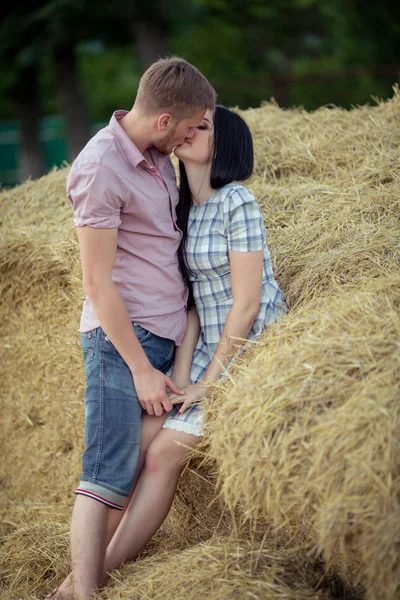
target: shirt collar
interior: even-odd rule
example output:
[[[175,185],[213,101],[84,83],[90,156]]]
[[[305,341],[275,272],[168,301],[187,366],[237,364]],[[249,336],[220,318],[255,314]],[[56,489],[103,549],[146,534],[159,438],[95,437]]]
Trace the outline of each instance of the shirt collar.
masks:
[[[113,113],[109,123],[108,128],[117,139],[130,163],[136,168],[141,162],[145,166],[150,165],[119,123],[119,121],[129,112],[125,110],[118,110]],[[161,173],[168,157],[159,152],[152,146],[150,149],[154,163]]]

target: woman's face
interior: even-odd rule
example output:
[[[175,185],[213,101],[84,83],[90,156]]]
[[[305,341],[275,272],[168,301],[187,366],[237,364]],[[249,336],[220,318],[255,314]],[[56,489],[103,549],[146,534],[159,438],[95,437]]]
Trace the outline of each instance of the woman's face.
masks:
[[[212,161],[213,139],[213,112],[208,109],[201,123],[196,129],[193,138],[186,140],[183,144],[179,145],[174,148],[174,154],[185,164],[190,162],[199,164],[200,165],[206,165]]]

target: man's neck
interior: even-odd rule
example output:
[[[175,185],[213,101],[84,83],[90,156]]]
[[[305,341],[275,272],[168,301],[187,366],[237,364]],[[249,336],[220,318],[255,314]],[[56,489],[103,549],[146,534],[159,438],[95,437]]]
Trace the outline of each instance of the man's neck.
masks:
[[[152,146],[152,128],[146,118],[140,115],[134,107],[118,122],[121,126],[140,152],[143,154],[148,148]]]

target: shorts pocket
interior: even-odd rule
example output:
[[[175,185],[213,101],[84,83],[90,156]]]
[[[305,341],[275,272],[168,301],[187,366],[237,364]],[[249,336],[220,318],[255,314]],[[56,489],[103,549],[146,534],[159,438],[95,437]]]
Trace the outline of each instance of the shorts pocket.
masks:
[[[152,335],[151,332],[150,332],[139,325],[135,322],[133,322],[133,325],[135,333],[138,339],[141,343],[147,339]]]
[[[151,334],[149,338],[141,342],[144,350],[152,366],[156,369],[162,371],[166,371],[173,361],[175,348],[175,343],[171,340]]]
[[[100,328],[101,333],[100,334],[101,348],[104,353],[111,355],[116,355],[120,356],[120,354],[104,331],[104,330]],[[132,324],[136,335],[138,339],[141,344],[150,338],[153,334],[134,322]]]
[[[87,379],[89,377],[92,368],[95,351],[96,333],[96,329],[86,332],[82,332],[80,335],[80,339],[85,373]]]
[[[163,372],[167,371],[171,365],[172,364],[175,352],[175,343],[171,343],[171,346],[169,351],[163,362],[159,365],[158,370],[162,371]]]

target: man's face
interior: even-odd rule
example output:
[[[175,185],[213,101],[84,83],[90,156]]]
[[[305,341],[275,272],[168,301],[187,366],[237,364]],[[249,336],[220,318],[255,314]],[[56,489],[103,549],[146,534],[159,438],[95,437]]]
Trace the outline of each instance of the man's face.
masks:
[[[161,133],[158,138],[153,141],[153,146],[160,152],[166,155],[171,153],[175,146],[183,144],[186,139],[192,139],[198,126],[202,123],[203,118],[206,112],[204,109],[195,113],[193,116],[183,119],[177,124],[171,117],[165,133]]]

